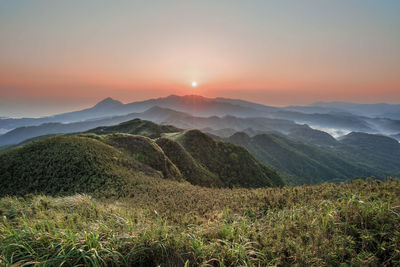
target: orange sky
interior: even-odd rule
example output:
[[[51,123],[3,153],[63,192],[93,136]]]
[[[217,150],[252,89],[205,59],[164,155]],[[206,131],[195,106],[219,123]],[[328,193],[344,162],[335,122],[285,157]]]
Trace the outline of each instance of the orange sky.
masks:
[[[219,96],[245,99],[271,105],[307,104],[317,101],[381,102],[400,103],[400,18],[397,12],[400,8],[399,1],[363,1],[362,5],[357,1],[306,1],[302,4],[289,1],[177,1],[131,2],[118,2],[100,1],[96,3],[40,1],[31,2],[4,1],[0,2],[0,116],[41,115],[87,106],[109,96],[127,102],[175,94],[199,94],[210,97]],[[195,90],[190,85],[193,80],[199,83]]]

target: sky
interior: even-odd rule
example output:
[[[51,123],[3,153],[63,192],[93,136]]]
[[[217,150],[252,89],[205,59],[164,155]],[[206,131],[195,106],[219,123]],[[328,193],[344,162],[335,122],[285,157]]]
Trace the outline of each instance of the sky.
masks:
[[[112,97],[125,103],[174,94],[182,95],[195,94],[211,97],[239,98],[269,105],[302,105],[320,101],[348,101],[360,103],[372,103],[377,102],[400,103],[400,8],[400,0],[341,0],[333,1],[317,0],[311,1],[225,0],[171,1],[167,0],[137,1],[56,1],[0,0],[0,116],[32,117],[58,113],[90,106],[106,97]],[[193,81],[198,82],[196,87],[191,86]]]

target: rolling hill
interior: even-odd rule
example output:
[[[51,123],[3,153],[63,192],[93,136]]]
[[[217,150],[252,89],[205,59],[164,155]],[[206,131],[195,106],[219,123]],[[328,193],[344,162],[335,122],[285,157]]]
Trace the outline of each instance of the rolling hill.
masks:
[[[129,185],[148,180],[152,177],[161,177],[162,175],[153,169],[126,155],[120,151],[97,140],[90,138],[75,136],[64,136],[60,137],[51,137],[0,153],[0,196],[13,194],[20,195],[31,193],[41,193],[53,195],[70,195],[76,193],[90,193],[100,196],[126,196]]]
[[[288,137],[290,137],[295,140],[308,144],[318,146],[326,146],[333,147],[339,145],[339,142],[333,137],[329,134],[323,131],[313,129],[307,126],[303,127],[298,127],[293,129],[288,133]]]
[[[112,134],[108,135],[102,136],[100,138],[101,141],[114,147],[137,160],[142,163],[149,166],[154,169],[159,171],[164,175],[162,177],[177,180],[183,180],[182,174],[179,170],[171,161],[165,154],[163,150],[151,139],[143,136],[122,134]]]
[[[251,155],[246,149],[227,142],[217,141],[198,130],[190,130],[180,133],[167,136],[177,142],[195,159],[212,172],[216,174],[225,186],[233,187],[234,186],[251,187],[274,186],[280,186],[284,184],[278,174],[273,170],[262,164]]]
[[[340,147],[340,152],[345,155],[350,156],[355,160],[362,162],[374,169],[384,169],[388,171],[393,175],[400,174],[400,143],[393,138],[381,135],[376,135],[357,132],[353,132],[342,137],[340,141],[344,146]]]
[[[156,140],[158,145],[162,148],[164,152],[172,162],[176,165],[183,175],[187,181],[191,183],[196,185],[218,187],[222,187],[224,184],[220,179],[217,174],[213,173],[195,159],[180,144],[176,142],[171,139],[163,137]]]
[[[105,127],[99,127],[86,132],[98,134],[121,133],[125,133],[146,136],[152,138],[160,137],[162,133],[170,133],[182,131],[182,130],[170,125],[159,125],[150,121],[143,120],[139,119],[135,119],[128,121],[124,122],[117,125]]]
[[[0,186],[2,195],[9,193],[22,194],[33,192],[52,194],[88,193],[124,196],[128,193],[130,187],[136,184],[154,182],[154,179],[161,178],[173,180],[185,180],[194,184],[212,187],[249,187],[280,186],[284,184],[276,172],[262,164],[243,148],[227,143],[215,140],[200,131],[188,131],[175,133],[178,129],[174,127],[155,124],[151,122],[136,119],[115,126],[98,128],[86,133],[46,138],[0,153]],[[162,135],[166,137],[157,139],[158,144],[148,137],[129,134],[140,133],[156,138]],[[201,149],[195,149],[194,144],[200,145]],[[21,188],[21,184],[28,185]]]
[[[295,141],[281,134],[273,133],[267,133],[258,135],[251,137],[242,132],[238,132],[225,140],[242,146],[246,148],[261,161],[276,169],[286,181],[292,184],[312,184],[335,180],[339,181],[357,177],[369,176],[373,173],[371,169],[364,165],[356,163],[346,158],[340,157],[337,153]]]

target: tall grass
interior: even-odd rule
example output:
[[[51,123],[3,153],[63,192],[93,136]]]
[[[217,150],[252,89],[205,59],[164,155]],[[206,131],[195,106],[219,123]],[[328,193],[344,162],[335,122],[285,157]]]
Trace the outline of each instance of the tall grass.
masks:
[[[0,265],[9,266],[17,265],[44,266],[74,266],[78,265],[97,266],[253,266],[279,265],[320,266],[344,264],[358,266],[396,266],[400,265],[400,181],[391,179],[386,182],[372,181],[354,181],[348,184],[254,189],[210,189],[173,181],[136,188],[131,197],[122,199],[95,199],[88,195],[77,195],[57,198],[41,195],[28,195],[24,197],[5,197],[0,200]]]

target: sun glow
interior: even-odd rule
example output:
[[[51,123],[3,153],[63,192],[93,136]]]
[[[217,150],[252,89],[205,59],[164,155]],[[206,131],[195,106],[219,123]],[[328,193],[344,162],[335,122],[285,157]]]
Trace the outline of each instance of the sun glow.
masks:
[[[195,81],[192,82],[192,87],[196,87],[197,86],[197,82]]]

